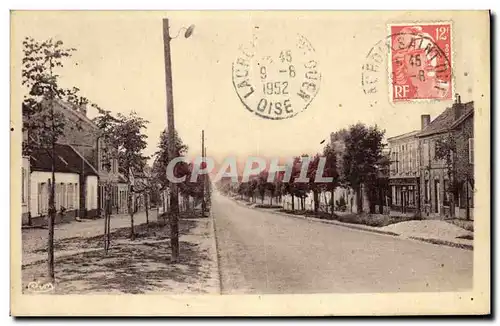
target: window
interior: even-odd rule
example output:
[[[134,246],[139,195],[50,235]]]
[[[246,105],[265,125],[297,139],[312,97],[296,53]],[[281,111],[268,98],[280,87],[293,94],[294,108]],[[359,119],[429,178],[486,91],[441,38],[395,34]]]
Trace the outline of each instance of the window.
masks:
[[[67,186],[67,208],[69,209],[73,209],[74,207],[74,185],[71,183],[70,182]]]
[[[79,184],[75,184],[75,195],[74,193],[75,201],[75,208],[78,208],[80,198],[79,197],[80,186]]]
[[[59,208],[61,204],[61,184],[56,184],[55,191],[55,206],[56,210],[59,209]]]
[[[398,154],[400,153],[396,152],[395,154],[395,158],[396,174],[399,173],[399,156]]]
[[[404,172],[405,166],[404,167],[405,161],[405,155],[404,148],[405,147],[401,146],[401,153],[400,157],[401,161],[400,164],[401,162],[400,169],[398,169],[402,172]]]
[[[423,165],[427,165],[429,162],[429,146],[428,142],[424,142],[423,144],[422,151]]]
[[[61,206],[66,208],[67,206],[67,185],[62,183],[61,184]]]
[[[468,144],[469,162],[470,164],[474,164],[474,138],[469,138],[468,140]]]
[[[44,214],[48,212],[48,184],[46,183],[38,183],[38,189],[37,193],[38,201],[38,213],[39,215]]]

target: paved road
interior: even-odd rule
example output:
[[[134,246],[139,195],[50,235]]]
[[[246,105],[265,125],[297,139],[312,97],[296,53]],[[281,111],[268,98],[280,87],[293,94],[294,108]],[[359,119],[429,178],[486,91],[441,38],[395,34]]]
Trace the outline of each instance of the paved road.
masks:
[[[424,243],[361,231],[338,226],[307,221],[252,209],[214,192],[212,208],[215,218],[223,293],[289,293],[354,292],[359,293],[382,292],[437,291],[453,291],[466,290],[472,287],[472,277],[473,255],[472,251]]]

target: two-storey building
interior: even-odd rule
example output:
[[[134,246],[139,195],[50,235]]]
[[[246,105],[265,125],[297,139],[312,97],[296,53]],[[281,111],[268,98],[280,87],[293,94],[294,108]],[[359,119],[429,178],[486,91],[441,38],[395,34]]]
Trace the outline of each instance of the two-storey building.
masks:
[[[404,134],[388,138],[388,145],[390,152],[390,160],[389,183],[391,190],[391,210],[406,213],[416,213],[420,211],[419,188],[419,161],[418,138],[419,130],[415,130]],[[429,117],[427,114],[422,117],[422,125],[424,125]]]
[[[64,114],[68,123],[66,123],[64,134],[59,140],[60,143],[70,145],[76,149],[98,172],[98,210],[100,215],[103,212],[105,200],[105,190],[106,184],[111,184],[112,211],[120,212],[126,211],[126,207],[119,207],[124,204],[120,199],[123,194],[123,189],[119,184],[122,179],[119,174],[118,159],[105,157],[115,149],[104,147],[108,146],[102,138],[101,132],[97,126],[87,115],[87,110],[86,106],[76,107],[68,103],[61,101],[56,101],[56,109]],[[80,200],[80,216],[86,216],[85,200]],[[80,186],[81,188],[80,194],[85,194],[85,180],[81,180]]]
[[[422,201],[422,216],[432,218],[448,218],[460,215],[460,205],[465,207],[472,206],[472,189],[470,180],[473,175],[472,154],[473,150],[472,143],[473,136],[472,121],[474,107],[473,102],[462,103],[458,94],[455,102],[431,122],[418,134],[420,155],[420,190]],[[449,148],[453,155],[449,160],[437,154],[438,143],[448,142],[452,141]],[[460,183],[460,173],[463,169],[468,172],[463,177],[464,182]],[[459,187],[461,183],[463,190]]]

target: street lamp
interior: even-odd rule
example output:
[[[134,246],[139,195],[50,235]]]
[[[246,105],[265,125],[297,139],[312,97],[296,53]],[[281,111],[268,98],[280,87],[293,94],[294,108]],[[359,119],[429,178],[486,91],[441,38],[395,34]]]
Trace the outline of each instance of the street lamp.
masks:
[[[164,17],[163,22],[164,58],[165,56],[165,74],[167,110],[168,151],[168,156],[171,160],[177,156],[175,145],[175,135],[174,112],[173,102],[172,79],[170,44],[171,40],[178,37],[181,31],[185,29],[184,37],[189,38],[192,34],[194,29],[194,25],[192,25],[187,28],[182,27],[174,38],[170,37],[169,30],[169,20]],[[172,252],[171,261],[175,263],[178,261],[179,251],[178,216],[179,216],[178,195],[178,188],[176,183],[170,182],[170,217],[171,239],[171,246]]]

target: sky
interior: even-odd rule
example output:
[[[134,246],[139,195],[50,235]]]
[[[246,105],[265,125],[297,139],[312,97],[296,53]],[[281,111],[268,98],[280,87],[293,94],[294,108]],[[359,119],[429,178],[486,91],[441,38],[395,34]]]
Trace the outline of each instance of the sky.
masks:
[[[363,91],[361,84],[361,69],[371,48],[378,42],[388,36],[388,23],[411,21],[409,17],[400,12],[311,13],[291,12],[132,12],[128,11],[116,12],[48,12],[13,12],[12,17],[12,60],[13,74],[20,74],[21,40],[27,35],[39,40],[51,38],[62,40],[66,46],[77,48],[76,52],[59,71],[62,87],[80,87],[81,94],[111,112],[127,114],[133,110],[148,121],[148,146],[144,154],[151,155],[156,151],[160,133],[166,126],[166,106],[162,19],[169,17],[172,37],[182,28],[195,24],[193,36],[187,39],[181,36],[171,41],[173,89],[176,128],[189,149],[189,156],[201,154],[201,129],[205,130],[205,139],[208,155],[220,161],[229,156],[246,157],[252,155],[271,157],[285,157],[307,153],[313,154],[322,150],[321,140],[328,139],[330,133],[358,122],[377,125],[385,130],[388,137],[420,129],[420,114],[430,114],[433,119],[453,101],[389,103],[387,73],[381,72],[377,94],[368,96]],[[240,55],[240,45],[248,43],[256,26],[263,35],[272,35],[277,44],[293,45],[290,39],[299,32],[313,45],[321,77],[319,91],[306,110],[291,118],[282,120],[264,119],[245,109],[236,92],[232,80],[232,64]],[[467,28],[466,18],[454,13],[452,35],[462,35],[452,41],[452,64],[455,92],[461,93],[462,101],[469,101],[481,95],[474,91],[475,77],[471,57],[475,52],[467,50],[470,45],[459,40],[474,39],[473,30]],[[439,14],[425,13],[427,20],[434,21]],[[439,19],[447,20],[446,15],[440,14]],[[20,100],[19,93],[12,101]],[[387,60],[381,65],[387,69]]]

